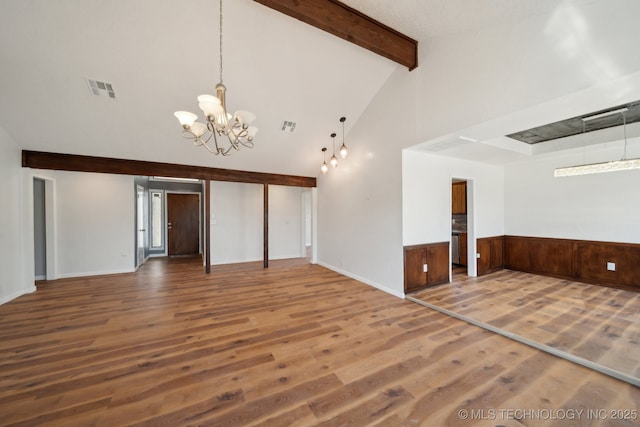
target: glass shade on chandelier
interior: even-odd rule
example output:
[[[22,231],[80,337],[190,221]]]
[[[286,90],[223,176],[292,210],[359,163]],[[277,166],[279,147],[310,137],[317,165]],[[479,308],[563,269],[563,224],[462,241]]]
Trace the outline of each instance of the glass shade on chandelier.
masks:
[[[204,115],[205,123],[199,122],[196,114],[186,111],[178,111],[174,113],[183,128],[183,136],[193,139],[195,145],[202,146],[214,154],[229,155],[233,150],[237,150],[242,146],[252,148],[254,138],[258,130],[252,123],[256,117],[253,113],[243,110],[236,111],[233,116],[226,111],[225,100],[226,87],[220,83],[216,87],[216,96],[205,94],[198,96],[199,107]]]
[[[173,114],[178,120],[183,129],[183,137],[192,139],[195,145],[202,146],[213,154],[226,156],[239,149],[243,146],[250,148],[254,147],[253,140],[258,130],[252,123],[256,118],[255,114],[244,110],[238,110],[232,115],[226,111],[226,88],[222,83],[222,0],[219,1],[220,38],[220,81],[215,88],[216,95],[204,94],[197,97],[198,105],[204,116],[204,122],[199,122],[196,114],[186,111],[177,111]]]

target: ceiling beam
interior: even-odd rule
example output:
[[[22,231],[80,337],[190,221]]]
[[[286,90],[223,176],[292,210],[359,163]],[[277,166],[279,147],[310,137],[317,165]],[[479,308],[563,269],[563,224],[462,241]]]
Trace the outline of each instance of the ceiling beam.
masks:
[[[259,3],[325,31],[405,66],[411,71],[418,66],[418,42],[403,34],[336,0],[253,0]]]
[[[22,167],[40,169],[119,174],[138,176],[159,176],[179,178],[191,178],[207,180],[265,184],[304,187],[316,187],[316,177],[308,177],[244,171],[187,165],[143,161],[44,152],[22,150]]]

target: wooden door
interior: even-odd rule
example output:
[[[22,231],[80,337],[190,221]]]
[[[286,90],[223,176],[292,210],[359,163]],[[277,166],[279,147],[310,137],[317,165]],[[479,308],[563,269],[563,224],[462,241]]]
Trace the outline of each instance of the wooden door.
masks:
[[[452,185],[452,214],[467,214],[466,197],[466,182],[453,182]]]
[[[168,193],[167,200],[168,255],[176,255],[195,254],[199,253],[199,194],[174,194]]]

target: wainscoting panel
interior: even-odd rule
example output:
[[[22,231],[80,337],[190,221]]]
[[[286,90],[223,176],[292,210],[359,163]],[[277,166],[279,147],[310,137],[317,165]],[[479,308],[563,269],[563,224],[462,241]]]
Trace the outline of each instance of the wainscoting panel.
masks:
[[[496,236],[494,237],[490,237],[477,239],[477,253],[481,254],[477,261],[477,275],[480,276],[503,269],[504,265],[503,255],[504,253],[504,236]]]
[[[640,244],[635,244],[533,237],[511,236],[505,236],[504,243],[504,267],[509,269],[550,276],[640,291]]]
[[[505,236],[505,266],[513,270],[570,278],[575,278],[575,242],[570,240],[513,236]]]
[[[577,267],[576,276],[579,280],[618,285],[618,284],[628,286],[640,291],[640,245],[617,243],[591,242],[579,242],[577,245]],[[612,263],[616,266],[610,265],[616,270],[607,270],[608,263]]]
[[[427,244],[407,246],[404,247],[404,287],[405,293],[411,292],[431,286],[449,282],[449,242],[439,242]],[[428,271],[424,273],[424,264],[428,265]]]

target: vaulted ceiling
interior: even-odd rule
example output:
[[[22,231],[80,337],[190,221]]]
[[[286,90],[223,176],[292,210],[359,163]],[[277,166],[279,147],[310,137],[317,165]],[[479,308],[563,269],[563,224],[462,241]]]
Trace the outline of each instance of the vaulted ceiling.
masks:
[[[340,132],[339,117],[346,116],[347,133],[394,71],[407,68],[251,0],[224,0],[224,83],[227,88],[227,104],[230,110],[245,109],[256,112],[259,130],[253,150],[243,150],[230,157],[214,157],[182,137],[174,110],[198,111],[196,96],[212,92],[219,79],[218,48],[218,0],[57,0],[4,0],[0,1],[0,124],[23,149],[174,163],[296,175],[317,176],[322,147],[331,143],[330,132]],[[344,0],[346,4],[426,45],[433,39],[508,22],[513,23],[534,15],[550,13],[562,0],[490,0],[470,2],[466,0]],[[87,78],[112,84],[116,99],[92,95]],[[295,132],[282,131],[283,121],[296,122]],[[430,67],[429,57],[420,57],[419,67]],[[575,3],[590,3],[597,0],[575,0]]]

